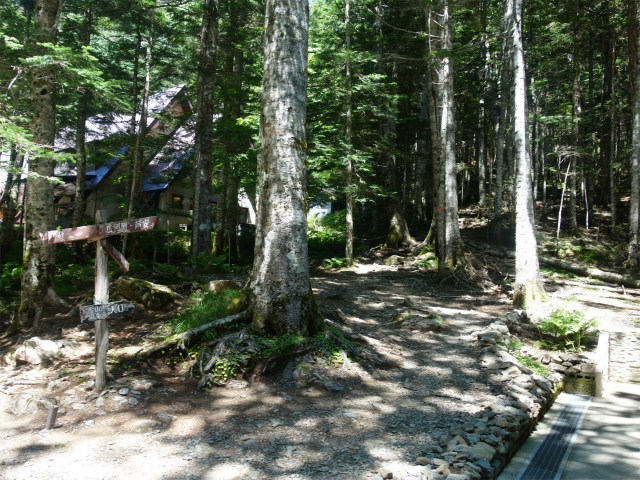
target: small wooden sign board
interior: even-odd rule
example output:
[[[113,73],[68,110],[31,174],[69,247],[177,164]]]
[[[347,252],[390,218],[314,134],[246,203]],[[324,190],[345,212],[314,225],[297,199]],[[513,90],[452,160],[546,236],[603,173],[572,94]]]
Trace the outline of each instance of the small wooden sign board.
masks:
[[[108,257],[110,256],[124,271],[128,271],[129,265],[125,257],[107,242],[106,237],[151,230],[155,229],[158,217],[148,217],[126,221],[105,223],[107,213],[103,210],[99,210],[96,214],[96,225],[75,228],[47,231],[39,235],[44,244],[51,244],[83,240],[96,240],[95,284],[94,305],[80,307],[81,323],[95,322],[95,387],[97,391],[103,390],[107,384],[107,371],[106,367],[109,338],[109,319],[133,313],[135,307],[130,302],[122,301],[109,303]]]
[[[81,323],[89,323],[101,320],[115,318],[131,314],[135,311],[135,306],[127,301],[118,301],[105,304],[97,304],[89,306],[80,306],[80,315]]]

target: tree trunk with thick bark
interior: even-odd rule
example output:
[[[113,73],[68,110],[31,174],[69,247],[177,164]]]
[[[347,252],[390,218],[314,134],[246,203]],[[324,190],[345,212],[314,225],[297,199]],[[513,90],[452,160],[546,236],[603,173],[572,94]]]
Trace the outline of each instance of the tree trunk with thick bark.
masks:
[[[85,196],[86,174],[87,159],[85,142],[86,126],[86,121],[88,112],[89,94],[86,90],[80,96],[78,100],[76,126],[76,178],[74,208],[72,216],[72,227],[77,227],[82,226],[84,217],[85,207]],[[86,6],[84,10],[83,39],[83,46],[90,46],[91,34],[92,15],[90,6]],[[73,249],[76,263],[81,263],[83,259],[82,251],[85,241],[80,242],[74,242]]]
[[[140,196],[141,177],[143,158],[144,160],[145,141],[147,130],[148,102],[150,86],[150,78],[153,38],[153,22],[150,26],[149,34],[147,40],[145,63],[145,81],[144,85],[141,111],[134,153],[134,160],[128,209],[127,220],[132,219],[134,207],[139,200]],[[125,234],[123,238],[122,253],[126,255],[126,250],[128,235]]]
[[[191,251],[192,257],[196,257],[200,252],[211,253],[212,214],[211,209],[213,129],[215,70],[218,26],[217,0],[205,0],[203,6],[203,15],[200,45],[199,67],[197,82],[197,107],[195,149],[195,166],[193,220]]]
[[[532,195],[531,168],[530,158],[527,153],[529,140],[526,128],[526,91],[524,53],[522,35],[522,0],[507,0],[507,9],[512,8],[508,15],[513,44],[513,57],[515,92],[513,100],[514,106],[514,132],[516,175],[515,181],[516,207],[516,275],[514,289],[514,305],[521,306],[527,305],[532,301],[546,300],[547,296],[540,278],[534,219],[534,207]]]
[[[457,171],[455,151],[455,126],[454,109],[453,70],[452,59],[448,56],[444,56],[441,66],[442,100],[442,119],[440,123],[441,131],[441,146],[444,150],[443,158],[444,162],[445,192],[446,252],[446,262],[454,266],[465,263],[464,251],[458,223]],[[442,42],[444,51],[452,52],[453,30],[448,1],[445,1],[442,22]]]
[[[635,38],[637,42],[634,55],[630,67],[630,71],[633,70],[635,82],[634,88],[633,109],[632,149],[631,166],[631,193],[629,223],[629,239],[628,258],[629,268],[636,272],[640,271],[640,263],[638,249],[639,217],[640,189],[640,64],[637,53],[640,49],[640,36],[637,35],[637,31],[640,26],[640,0],[635,0],[635,20],[634,24],[636,31]]]
[[[346,116],[346,130],[345,134],[346,154],[346,234],[345,257],[347,258],[349,266],[353,265],[354,260],[353,245],[353,235],[354,231],[353,218],[353,208],[354,188],[353,184],[354,166],[352,155],[352,131],[353,127],[352,114],[352,97],[351,58],[350,16],[350,0],[345,0],[345,38],[346,60],[346,69],[345,73],[347,101]]]
[[[504,200],[503,201],[504,188],[505,166],[505,152],[507,129],[507,122],[510,100],[510,89],[508,83],[510,76],[508,73],[510,63],[509,46],[509,40],[507,36],[503,40],[502,68],[500,84],[501,88],[500,113],[499,121],[496,138],[496,175],[494,209],[494,217],[492,227],[494,241],[498,245],[502,245],[502,220]]]
[[[53,176],[54,162],[50,159],[34,156],[29,158],[29,176],[27,181],[25,207],[26,207],[21,292],[21,302],[16,320],[9,329],[28,328],[37,325],[42,315],[46,297],[53,288],[53,269],[55,261],[55,247],[42,244],[39,234],[54,227],[54,204],[53,185],[49,179]],[[30,122],[30,130],[35,143],[53,148],[56,130],[56,68],[54,64],[32,69],[30,99],[32,114]],[[37,0],[35,6],[34,29],[34,38],[38,43],[55,42],[56,34],[56,23],[61,2],[57,0]]]
[[[308,262],[306,213],[305,208],[306,178],[306,135],[305,131],[307,80],[307,58],[309,13],[308,0],[267,0],[266,7],[264,43],[264,66],[261,126],[262,144],[259,166],[259,199],[257,216],[255,257],[252,273],[246,289],[252,310],[252,329],[258,332],[282,335],[286,333],[305,336],[309,336],[325,329],[311,291]]]

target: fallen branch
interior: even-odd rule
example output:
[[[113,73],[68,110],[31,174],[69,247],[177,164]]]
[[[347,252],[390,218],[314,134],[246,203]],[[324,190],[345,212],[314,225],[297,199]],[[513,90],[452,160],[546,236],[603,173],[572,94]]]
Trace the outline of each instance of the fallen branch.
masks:
[[[200,326],[171,338],[156,346],[140,353],[148,358],[158,352],[170,347],[179,347],[183,348],[194,339],[198,337],[208,329],[224,327],[239,322],[246,322],[249,318],[249,312],[247,309],[246,311],[219,319]]]
[[[586,267],[566,261],[547,257],[539,256],[539,260],[541,263],[565,270],[576,274],[610,283],[621,285],[634,288],[640,288],[640,281],[627,276],[601,270],[594,268]]]

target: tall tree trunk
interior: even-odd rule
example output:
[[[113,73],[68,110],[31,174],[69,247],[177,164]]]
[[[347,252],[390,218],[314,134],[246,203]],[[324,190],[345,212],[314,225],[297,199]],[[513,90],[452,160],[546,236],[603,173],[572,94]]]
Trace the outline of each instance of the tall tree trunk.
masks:
[[[199,70],[197,80],[197,107],[195,149],[195,184],[191,254],[195,258],[200,252],[211,253],[212,216],[211,207],[213,132],[214,96],[215,74],[218,22],[217,0],[205,0],[203,6],[203,15],[200,45]]]
[[[480,21],[481,37],[480,60],[482,64],[480,95],[478,106],[478,123],[476,149],[476,160],[478,171],[478,204],[481,216],[484,216],[484,209],[486,201],[486,149],[485,108],[486,84],[488,77],[488,59],[489,51],[487,42],[486,27],[486,1],[480,0]]]
[[[2,265],[1,257],[3,252],[9,250],[13,241],[18,193],[21,181],[21,170],[23,166],[25,154],[17,152],[15,145],[11,150],[9,166],[2,196],[0,199],[0,206],[3,210],[3,221],[0,227],[0,265]]]
[[[261,126],[262,144],[259,166],[259,200],[257,216],[255,256],[252,274],[246,289],[253,312],[252,327],[257,332],[281,335],[287,333],[308,336],[323,330],[323,323],[312,295],[309,276],[305,203],[306,181],[306,136],[305,131],[307,80],[307,59],[309,8],[307,0],[267,0],[264,41],[264,65]]]
[[[574,34],[573,71],[573,86],[572,105],[573,127],[573,147],[575,159],[571,161],[570,184],[570,225],[569,232],[572,237],[578,235],[577,210],[577,165],[580,161],[581,156],[580,121],[581,112],[580,61],[577,26],[577,24]],[[576,2],[576,18],[579,14],[579,2]]]
[[[444,277],[446,265],[446,214],[445,209],[446,201],[444,167],[444,147],[441,136],[442,126],[441,110],[442,90],[442,84],[439,77],[440,61],[433,55],[442,48],[435,39],[441,39],[440,23],[433,18],[437,13],[430,8],[428,13],[429,21],[428,30],[430,61],[428,65],[428,75],[429,89],[427,98],[430,126],[432,167],[433,175],[434,211],[431,229],[425,241],[428,241],[430,237],[434,237],[436,245],[436,254],[438,261],[438,273],[440,277]],[[431,233],[435,230],[435,234]]]
[[[76,179],[74,208],[72,216],[72,227],[77,227],[82,226],[84,217],[85,205],[86,171],[87,161],[85,142],[86,126],[86,122],[88,111],[89,94],[86,90],[80,96],[78,100],[76,126]],[[90,4],[84,7],[84,13],[83,36],[82,40],[84,46],[90,46],[91,34],[92,15]],[[73,250],[76,264],[82,262],[82,251],[83,245],[87,242],[74,242]]]
[[[628,258],[629,268],[636,272],[640,271],[640,264],[638,250],[639,216],[640,190],[640,80],[640,64],[637,53],[640,51],[640,36],[637,35],[637,31],[640,27],[640,0],[634,0],[634,19],[635,35],[629,35],[635,37],[636,42],[635,54],[630,62],[630,71],[633,70],[635,82],[634,88],[633,109],[632,153],[631,164],[631,193],[629,223],[629,254]]]
[[[47,158],[31,156],[28,165],[30,174],[27,181],[25,206],[26,210],[24,236],[23,267],[21,286],[21,302],[16,319],[19,325],[15,321],[8,330],[14,330],[20,327],[29,328],[38,324],[42,314],[46,297],[53,288],[53,269],[55,261],[55,247],[42,244],[39,234],[54,227],[54,204],[53,185],[49,179],[53,176],[54,162]],[[35,143],[53,148],[56,129],[56,68],[54,64],[32,69],[30,99],[32,114],[30,121],[30,130]],[[38,43],[55,42],[56,36],[56,26],[60,5],[60,0],[37,0],[35,5],[34,38]]]
[[[352,266],[354,261],[353,244],[353,235],[354,231],[353,220],[353,204],[354,190],[353,181],[354,169],[352,145],[352,131],[353,127],[352,114],[352,100],[351,53],[350,18],[350,0],[345,0],[345,39],[346,61],[346,69],[345,73],[346,81],[347,105],[346,112],[346,133],[345,131],[346,157],[346,237],[345,256],[348,260],[348,265]]]
[[[509,52],[509,40],[507,36],[503,39],[502,68],[500,78],[501,97],[500,104],[500,115],[496,138],[496,177],[493,228],[492,226],[494,240],[498,245],[502,245],[502,219],[504,200],[503,202],[505,170],[505,151],[507,131],[507,122],[509,107],[511,100],[510,96],[509,77],[508,70],[511,63]]]
[[[151,23],[147,41],[145,61],[145,81],[144,85],[141,111],[134,153],[134,161],[129,202],[127,220],[132,219],[134,207],[138,202],[140,197],[141,175],[144,156],[145,145],[144,145],[147,132],[148,101],[150,86],[150,78],[153,40],[153,23]],[[127,239],[128,235],[125,234],[123,238],[122,253],[126,254]]]
[[[513,57],[515,93],[513,100],[514,106],[514,128],[516,175],[516,275],[514,289],[514,305],[520,306],[527,305],[532,301],[539,300],[546,300],[547,296],[540,278],[534,219],[534,208],[532,194],[531,169],[530,158],[527,154],[529,137],[526,128],[526,91],[524,53],[522,35],[522,0],[506,0],[507,8],[512,7],[508,15],[513,44]]]
[[[383,144],[381,153],[382,159],[381,163],[384,167],[385,177],[385,187],[389,195],[386,199],[387,214],[389,219],[389,228],[385,244],[389,248],[397,248],[401,246],[413,246],[415,242],[410,234],[403,210],[401,201],[398,197],[399,193],[397,157],[396,152],[396,130],[395,105],[390,105],[389,101],[385,100],[382,108],[383,116],[380,123],[380,133]],[[392,82],[397,83],[397,61],[394,60],[392,71]]]
[[[459,229],[458,217],[457,178],[457,172],[455,152],[455,133],[453,75],[453,64],[451,56],[444,56],[441,66],[442,86],[442,119],[440,124],[441,130],[441,146],[444,150],[443,157],[444,161],[445,193],[446,197],[445,204],[446,226],[446,262],[454,266],[465,261],[462,241]],[[452,53],[453,28],[449,11],[449,2],[445,0],[442,21],[443,50]]]

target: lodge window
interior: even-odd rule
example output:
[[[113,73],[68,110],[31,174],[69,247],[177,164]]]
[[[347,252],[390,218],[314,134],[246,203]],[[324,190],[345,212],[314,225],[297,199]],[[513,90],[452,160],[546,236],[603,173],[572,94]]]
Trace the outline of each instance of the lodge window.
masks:
[[[170,203],[171,208],[177,208],[182,209],[184,204],[184,196],[172,195],[171,200],[171,205]]]
[[[245,223],[249,223],[249,212],[248,208],[246,208],[240,207],[238,213],[238,223],[240,224]]]

